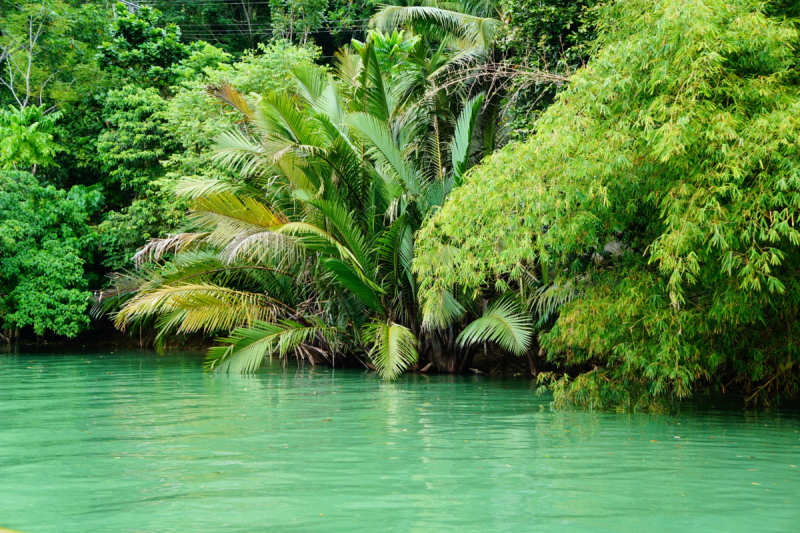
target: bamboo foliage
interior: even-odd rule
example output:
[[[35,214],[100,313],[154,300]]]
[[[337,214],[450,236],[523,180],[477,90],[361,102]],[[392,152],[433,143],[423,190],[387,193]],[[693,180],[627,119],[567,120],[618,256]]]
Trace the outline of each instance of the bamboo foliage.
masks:
[[[560,371],[542,375],[542,384],[552,388],[558,405],[661,409],[699,389],[725,391],[737,387],[754,401],[794,397],[800,390],[800,357],[797,350],[800,252],[796,215],[800,206],[799,98],[796,84],[798,32],[796,23],[773,5],[747,0],[672,0],[661,2],[628,0],[607,4],[603,12],[597,51],[588,68],[578,71],[561,97],[537,122],[536,133],[527,142],[511,145],[488,158],[421,229],[415,247],[415,269],[423,281],[419,289],[425,307],[440,308],[444,292],[457,285],[477,294],[533,275],[542,283],[526,293],[529,307],[539,315],[541,349]],[[463,337],[480,338],[470,330]],[[515,337],[505,336],[510,348]]]

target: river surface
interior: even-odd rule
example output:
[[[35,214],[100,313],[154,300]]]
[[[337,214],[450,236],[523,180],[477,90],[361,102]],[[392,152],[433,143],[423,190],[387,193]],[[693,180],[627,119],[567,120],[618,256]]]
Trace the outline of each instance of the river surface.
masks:
[[[529,381],[468,377],[407,375],[392,384],[360,371],[273,365],[250,377],[204,374],[199,354],[156,355],[147,352],[43,354],[0,353],[0,526],[31,533],[202,532],[605,532],[800,532],[800,414],[797,410],[743,411],[740,402],[717,398],[694,401],[672,415],[554,412]]]

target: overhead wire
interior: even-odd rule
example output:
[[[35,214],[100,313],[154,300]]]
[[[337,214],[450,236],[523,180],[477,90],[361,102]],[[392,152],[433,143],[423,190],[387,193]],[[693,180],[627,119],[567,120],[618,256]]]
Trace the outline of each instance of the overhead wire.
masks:
[[[228,0],[215,0],[217,1],[202,0],[198,2],[181,0],[150,0],[146,1],[140,1],[139,4],[144,6],[151,7],[159,4],[180,5],[200,6],[221,5],[235,7],[240,7],[244,4],[240,0],[235,2]],[[245,7],[255,5],[270,5],[271,2],[267,1],[254,1],[245,3]]]
[[[225,23],[217,23],[213,25],[199,25],[193,26],[177,25],[181,30],[181,35],[188,38],[197,38],[207,36],[241,34],[256,33],[264,35],[270,35],[275,33],[273,24],[265,22],[247,25],[229,25]],[[313,30],[309,30],[308,34],[328,34],[332,35],[349,31],[365,31],[371,28],[369,24],[351,25],[343,21],[340,25],[332,26],[324,26]],[[301,28],[297,33],[304,33]]]
[[[249,31],[245,29],[215,29],[203,31],[181,32],[181,36],[188,38],[213,37],[216,35],[240,35],[249,33],[269,36],[276,33],[270,26],[265,26],[261,27],[253,28]],[[348,30],[335,31],[328,29],[318,29],[307,32],[311,35],[316,34],[327,34],[334,35]],[[356,27],[348,28],[354,31],[367,29],[369,27]],[[304,33],[303,29],[294,31],[294,33]],[[286,32],[277,32],[284,33]]]
[[[228,21],[224,22],[177,24],[183,37],[196,40],[207,39],[212,39],[219,35],[256,34],[268,37],[276,33],[272,23],[263,22],[249,23],[245,21]],[[260,5],[267,6],[272,2],[261,0],[250,1],[220,0],[141,0],[136,2],[139,6],[156,7],[165,7],[178,5],[190,7],[219,6],[242,7],[243,3],[247,7]],[[369,30],[371,18],[363,18],[347,20],[324,18],[318,21],[324,25],[307,33],[312,34],[325,34],[334,35],[349,31],[356,32]],[[297,33],[305,33],[301,28]]]
[[[189,24],[179,24],[179,27],[194,27],[211,25],[234,26],[240,26],[245,27],[253,25],[254,23],[240,22],[232,21],[230,22],[213,22],[206,24],[199,23]],[[370,19],[348,20],[343,20],[321,19],[320,22],[325,23],[330,23],[341,24],[343,25],[361,21],[361,24],[355,24],[358,26],[370,26],[366,23]],[[265,24],[260,21],[254,24]]]
[[[244,7],[242,1],[221,0],[215,1],[204,0],[197,2],[193,1],[173,0],[151,0],[146,2],[141,1],[137,3],[141,6],[156,7],[159,5],[166,6],[180,5],[193,7],[212,6]],[[251,2],[246,2],[245,7],[260,5],[269,5],[272,3],[268,1],[253,1]]]

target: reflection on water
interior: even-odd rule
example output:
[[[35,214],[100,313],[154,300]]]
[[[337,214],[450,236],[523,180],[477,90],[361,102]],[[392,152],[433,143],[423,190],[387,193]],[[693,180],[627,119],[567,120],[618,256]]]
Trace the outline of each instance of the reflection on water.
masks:
[[[738,403],[719,399],[699,401],[674,414],[661,416],[549,411],[548,399],[536,396],[531,382],[473,377],[407,375],[392,384],[358,371],[274,365],[251,377],[202,374],[199,356],[188,354],[159,357],[146,352],[31,354],[0,353],[0,526],[35,533],[322,531],[326,532],[383,531],[424,532],[455,531],[639,532],[644,531],[800,531],[800,415],[797,411],[745,412]]]

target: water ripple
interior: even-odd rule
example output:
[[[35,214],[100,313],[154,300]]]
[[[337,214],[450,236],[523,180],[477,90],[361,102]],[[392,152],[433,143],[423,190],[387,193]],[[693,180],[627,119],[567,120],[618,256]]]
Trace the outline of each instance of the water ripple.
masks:
[[[574,531],[800,531],[800,418],[797,411],[746,412],[735,402],[718,398],[691,403],[672,415],[662,416],[550,411],[547,398],[536,396],[531,382],[472,377],[411,375],[389,384],[366,372],[272,366],[253,376],[203,375],[198,357],[188,354],[159,357],[146,352],[62,354],[0,354],[0,525],[34,533],[323,531],[327,532]]]

